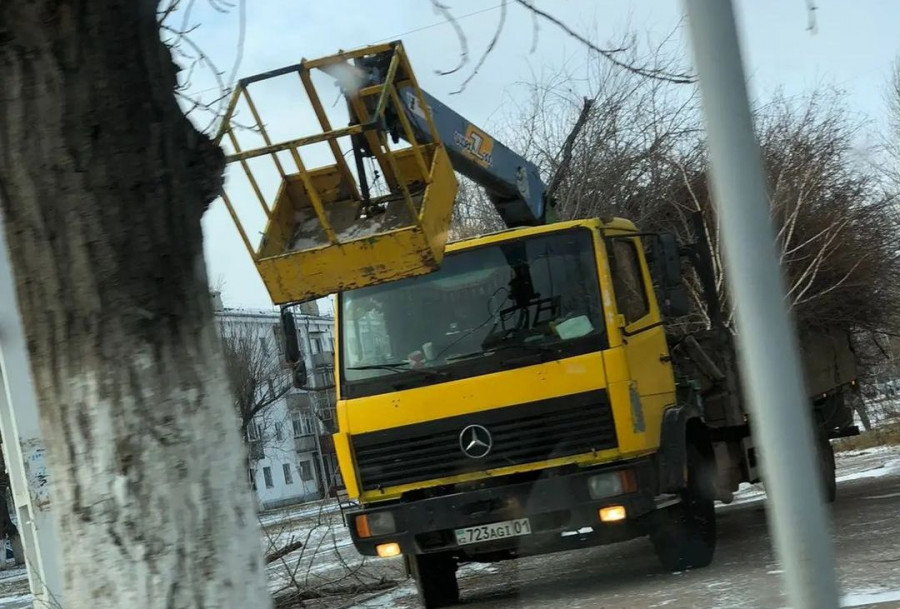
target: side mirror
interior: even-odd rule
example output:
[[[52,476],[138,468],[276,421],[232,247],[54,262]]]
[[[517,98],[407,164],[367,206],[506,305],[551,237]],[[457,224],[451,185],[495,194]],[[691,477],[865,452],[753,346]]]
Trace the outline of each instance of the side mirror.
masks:
[[[661,294],[660,307],[664,316],[669,317],[677,317],[689,314],[691,311],[691,303],[686,288],[681,284],[665,287]]]
[[[662,314],[668,317],[676,317],[688,314],[691,310],[691,303],[686,289],[682,282],[681,264],[679,246],[676,236],[670,233],[658,233],[649,241],[652,250],[648,252],[648,259],[653,277]]]
[[[661,233],[658,237],[659,250],[657,263],[660,270],[660,278],[665,286],[669,287],[681,285],[682,280],[680,256],[678,242],[676,236],[670,233]]]
[[[308,382],[308,377],[305,362],[300,349],[295,319],[292,311],[287,307],[283,307],[281,311],[281,321],[282,335],[284,342],[284,352],[286,361],[291,364],[293,385],[298,388],[303,388],[307,386]]]

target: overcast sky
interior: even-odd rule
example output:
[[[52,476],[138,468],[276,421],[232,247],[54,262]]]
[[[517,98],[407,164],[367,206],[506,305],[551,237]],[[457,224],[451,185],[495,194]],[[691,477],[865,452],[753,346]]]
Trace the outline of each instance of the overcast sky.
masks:
[[[238,77],[380,41],[402,38],[422,87],[489,131],[525,92],[524,84],[543,71],[556,71],[563,65],[577,73],[591,60],[588,50],[550,23],[540,21],[536,48],[532,51],[532,20],[525,10],[510,1],[506,24],[497,47],[462,94],[453,95],[490,39],[500,17],[499,0],[441,0],[453,10],[465,32],[472,58],[468,66],[455,75],[441,76],[435,72],[454,67],[460,58],[459,41],[451,25],[433,11],[429,0],[246,0],[245,36]],[[752,97],[763,100],[779,88],[789,95],[802,94],[822,85],[844,89],[853,111],[870,120],[875,133],[886,118],[885,92],[892,62],[900,52],[900,2],[893,0],[815,0],[816,33],[809,32],[806,0],[737,0],[739,27]],[[592,39],[605,42],[632,30],[659,40],[679,26],[682,5],[676,0],[538,0],[537,5]],[[226,306],[266,308],[272,304],[221,202],[215,202],[204,218],[205,250],[211,284],[221,285]],[[195,0],[189,22],[201,24],[191,37],[228,76],[237,57],[240,18],[237,9],[221,13],[207,0]],[[192,78],[193,91],[209,97],[215,82],[199,68]],[[295,137],[315,132],[319,126],[298,112]],[[672,45],[685,45],[679,33]]]

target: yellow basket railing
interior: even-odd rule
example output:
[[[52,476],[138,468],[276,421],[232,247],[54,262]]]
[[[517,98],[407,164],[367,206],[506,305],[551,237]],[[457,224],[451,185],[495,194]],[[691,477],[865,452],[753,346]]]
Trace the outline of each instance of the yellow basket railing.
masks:
[[[240,218],[227,184],[222,194],[223,201],[275,304],[305,301],[340,291],[431,272],[440,265],[457,188],[456,179],[427,105],[400,43],[389,43],[312,60],[241,79],[232,94],[216,139],[219,144],[226,138],[231,150],[226,157],[227,164],[239,164],[264,214],[266,226],[259,244],[254,244]],[[274,143],[270,135],[271,123],[266,124],[251,96],[250,85],[298,74],[322,132]],[[333,129],[311,77],[311,71],[319,69],[340,83],[350,116],[350,126]],[[403,108],[398,85],[413,91],[425,116],[433,142],[419,143]],[[280,181],[274,201],[267,201],[250,160],[270,157]],[[263,145],[242,150],[237,134],[236,110],[240,101],[246,104],[253,122],[250,126],[262,139]],[[302,152],[305,147],[327,142],[334,163],[310,169],[304,164]],[[373,196],[362,160],[364,156],[375,160],[387,191]],[[389,144],[387,114],[402,136],[409,146],[398,148]],[[350,140],[357,166],[350,168],[339,142]],[[278,153],[288,152],[292,166],[289,173]],[[373,65],[388,66],[383,70],[365,69]]]

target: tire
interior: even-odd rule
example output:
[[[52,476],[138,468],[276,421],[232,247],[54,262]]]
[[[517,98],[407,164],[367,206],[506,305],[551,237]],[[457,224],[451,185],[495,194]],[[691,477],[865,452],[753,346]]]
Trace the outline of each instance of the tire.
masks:
[[[10,545],[12,549],[15,565],[24,565],[26,561],[22,542],[18,532],[16,532],[10,535]]]
[[[650,538],[658,558],[663,567],[671,572],[708,566],[713,560],[717,536],[714,500],[715,469],[711,460],[704,458],[693,445],[688,445],[687,462],[687,485],[681,494],[681,502],[656,514],[656,519],[650,530]]]
[[[456,575],[457,563],[452,556],[444,554],[426,554],[409,556],[409,567],[412,575],[415,580],[419,598],[424,609],[433,609],[449,606],[459,602],[459,590]]]
[[[824,433],[820,433],[818,440],[817,452],[819,466],[821,471],[823,484],[824,498],[826,503],[833,503],[836,499],[836,468],[834,451],[830,441]]]

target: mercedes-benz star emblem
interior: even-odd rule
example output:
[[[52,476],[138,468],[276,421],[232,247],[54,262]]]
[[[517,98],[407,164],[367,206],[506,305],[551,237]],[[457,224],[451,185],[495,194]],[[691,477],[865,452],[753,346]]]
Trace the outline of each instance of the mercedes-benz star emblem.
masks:
[[[460,432],[459,439],[459,444],[462,451],[468,458],[479,459],[486,457],[492,449],[493,441],[491,434],[486,428],[480,425],[469,425]]]

